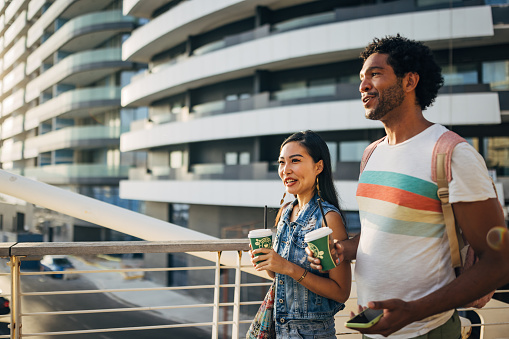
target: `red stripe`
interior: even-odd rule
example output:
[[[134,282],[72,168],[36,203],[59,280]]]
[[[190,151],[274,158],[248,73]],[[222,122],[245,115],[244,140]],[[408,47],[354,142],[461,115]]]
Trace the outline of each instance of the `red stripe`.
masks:
[[[441,205],[439,201],[410,192],[396,188],[372,184],[359,183],[356,195],[369,198],[380,200],[396,204],[402,206],[418,210],[421,210],[437,212],[442,212]]]

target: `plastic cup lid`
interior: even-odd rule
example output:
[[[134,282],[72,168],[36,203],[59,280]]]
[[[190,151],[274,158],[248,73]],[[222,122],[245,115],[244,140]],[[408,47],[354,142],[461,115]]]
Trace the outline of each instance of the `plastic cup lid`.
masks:
[[[313,241],[320,238],[324,237],[332,233],[332,229],[331,229],[328,227],[322,227],[318,229],[310,232],[305,235],[305,241],[308,242]]]
[[[251,230],[248,235],[249,238],[257,238],[269,236],[272,236],[272,230],[270,229],[257,229],[255,230]]]

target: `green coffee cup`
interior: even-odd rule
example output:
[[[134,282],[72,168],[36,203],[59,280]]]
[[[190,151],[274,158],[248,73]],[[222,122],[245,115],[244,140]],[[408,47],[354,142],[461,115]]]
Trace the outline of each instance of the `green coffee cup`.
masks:
[[[334,260],[330,252],[329,243],[329,236],[332,232],[331,228],[326,227],[322,227],[318,229],[313,231],[312,231],[305,235],[305,240],[308,246],[313,253],[314,257],[320,259],[321,265],[323,271],[327,271],[336,267]]]
[[[248,235],[248,237],[250,240],[251,246],[253,250],[260,248],[272,248],[272,231],[269,229],[258,229],[256,230],[251,230]],[[261,254],[259,253],[254,255],[258,256]]]

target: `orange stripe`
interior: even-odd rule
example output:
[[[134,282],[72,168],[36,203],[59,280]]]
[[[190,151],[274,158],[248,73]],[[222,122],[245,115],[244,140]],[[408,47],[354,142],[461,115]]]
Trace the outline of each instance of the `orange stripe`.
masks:
[[[388,202],[398,205],[419,210],[438,212],[442,212],[440,201],[426,197],[410,192],[396,188],[372,184],[359,183],[356,195]]]

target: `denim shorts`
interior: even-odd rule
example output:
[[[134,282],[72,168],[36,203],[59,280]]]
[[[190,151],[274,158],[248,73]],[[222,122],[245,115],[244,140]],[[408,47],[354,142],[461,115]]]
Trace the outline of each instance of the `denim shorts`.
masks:
[[[310,339],[336,339],[334,318],[324,320],[291,320],[284,324],[280,324],[276,323],[276,335],[277,339],[291,339],[295,338]]]

